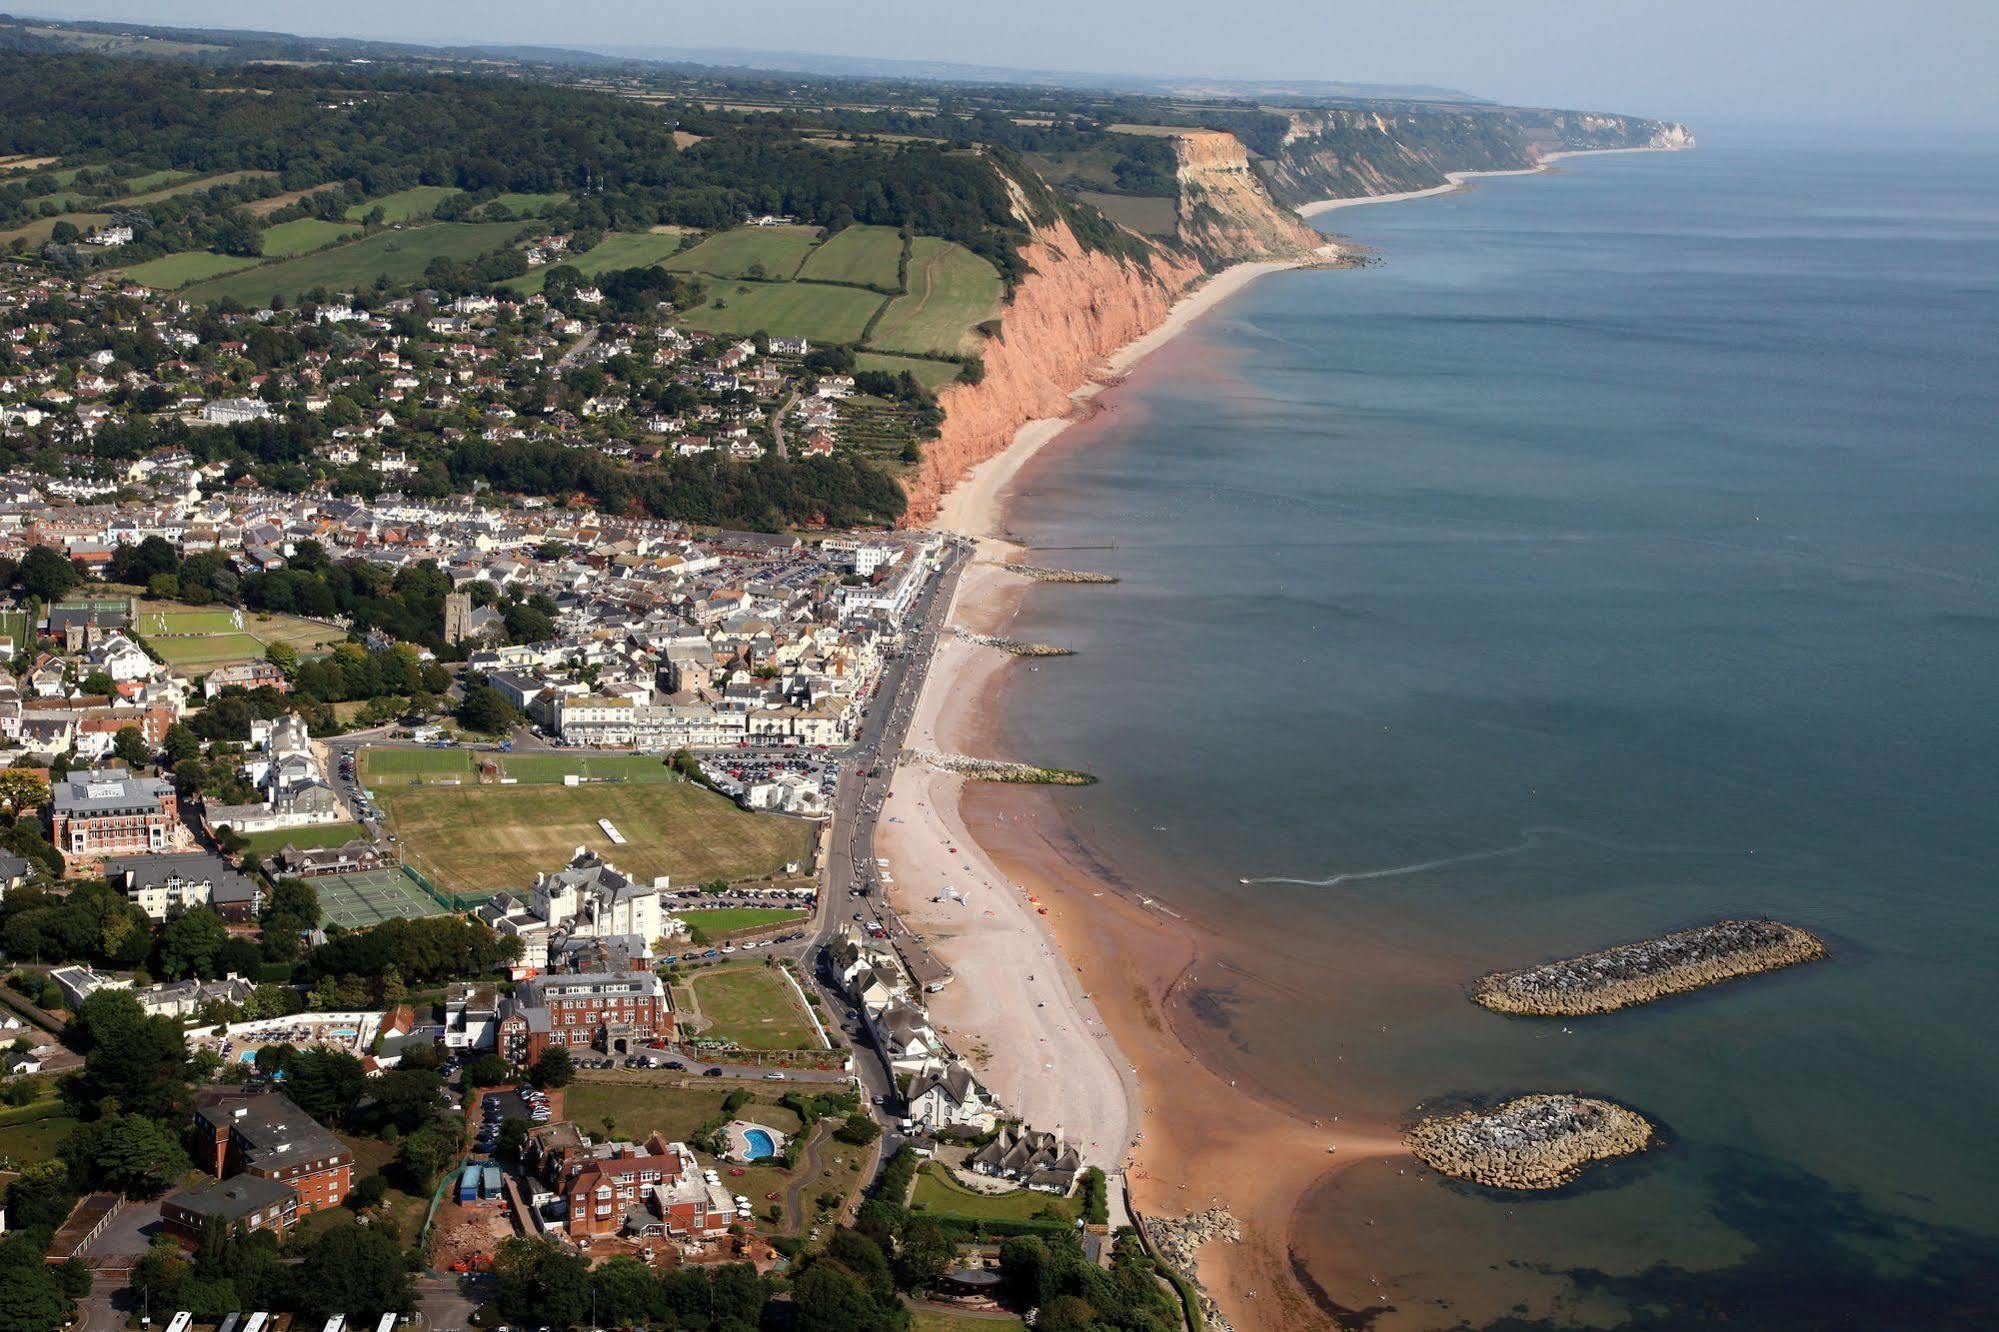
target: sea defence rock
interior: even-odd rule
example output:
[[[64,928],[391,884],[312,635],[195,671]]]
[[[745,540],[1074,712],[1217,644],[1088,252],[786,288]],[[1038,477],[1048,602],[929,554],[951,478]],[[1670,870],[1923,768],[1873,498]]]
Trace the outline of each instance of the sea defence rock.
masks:
[[[1775,921],[1726,919],[1692,929],[1522,969],[1491,973],[1476,982],[1470,994],[1475,1003],[1508,1015],[1579,1016],[1606,1013],[1747,976],[1822,959],[1829,955],[1825,943],[1805,930]]]
[[[985,759],[914,748],[904,749],[901,757],[904,762],[919,762],[940,770],[979,780],[1018,784],[1081,786],[1094,784],[1097,779],[1088,773],[992,759]]]
[[[955,626],[952,631],[959,638],[968,642],[1024,657],[1057,657],[1073,655],[1073,650],[1052,645],[1035,643],[1004,637],[979,633]]]
[[[1120,581],[1115,575],[1086,571],[1069,570],[1014,564],[1002,564],[995,566],[1021,577],[1040,582],[1092,585],[1114,584]]]
[[[1142,1222],[1147,1239],[1163,1262],[1183,1275],[1192,1283],[1201,1305],[1206,1326],[1216,1332],[1229,1332],[1231,1325],[1199,1278],[1198,1256],[1201,1247],[1210,1242],[1240,1243],[1242,1237],[1240,1224],[1225,1207],[1212,1207],[1206,1210],[1175,1218],[1145,1217]]]
[[[1561,1188],[1595,1164],[1645,1151],[1658,1138],[1654,1126],[1640,1113],[1608,1101],[1568,1093],[1541,1093],[1517,1097],[1488,1110],[1474,1109],[1424,1118],[1406,1133],[1406,1142],[1417,1159],[1448,1177],[1502,1189],[1536,1192]]]

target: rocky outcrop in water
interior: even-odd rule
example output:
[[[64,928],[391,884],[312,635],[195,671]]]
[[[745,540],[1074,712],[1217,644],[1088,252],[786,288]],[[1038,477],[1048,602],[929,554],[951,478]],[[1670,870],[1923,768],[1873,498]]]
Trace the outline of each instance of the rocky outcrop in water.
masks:
[[[1116,576],[1097,572],[1068,570],[1015,564],[1002,564],[997,566],[1016,575],[1036,582],[1090,585],[1103,585],[1114,584],[1120,581]]]
[[[1036,643],[1000,636],[979,633],[954,625],[952,631],[954,635],[964,641],[1023,657],[1059,657],[1073,655],[1073,650],[1052,645]]]
[[[1730,919],[1680,932],[1518,970],[1496,972],[1483,977],[1471,988],[1473,1001],[1500,1013],[1542,1016],[1579,1016],[1606,1013],[1752,975],[1819,960],[1829,955],[1825,943],[1807,931],[1775,921]]]
[[[1573,1094],[1547,1093],[1518,1097],[1489,1110],[1470,1110],[1426,1118],[1407,1131],[1406,1142],[1416,1157],[1445,1176],[1495,1188],[1525,1191],[1544,1191],[1562,1187],[1598,1163],[1643,1152],[1655,1142],[1656,1129],[1643,1115],[1612,1102]]]

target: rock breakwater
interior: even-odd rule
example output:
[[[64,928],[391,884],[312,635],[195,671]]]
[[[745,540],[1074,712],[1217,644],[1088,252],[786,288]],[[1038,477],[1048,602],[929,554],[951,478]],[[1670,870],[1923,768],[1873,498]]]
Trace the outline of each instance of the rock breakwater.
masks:
[[[1495,1188],[1522,1191],[1546,1191],[1567,1185],[1593,1165],[1644,1151],[1655,1143],[1657,1130],[1643,1115],[1609,1101],[1567,1093],[1539,1093],[1514,1098],[1488,1110],[1469,1110],[1424,1118],[1407,1132],[1406,1141],[1416,1157],[1445,1176]]]
[[[1097,779],[1092,775],[1078,771],[1046,767],[1000,760],[978,758],[910,747],[902,752],[902,761],[923,763],[933,768],[979,780],[1018,784],[1081,786],[1094,784]]]
[[[1476,982],[1470,994],[1475,1003],[1507,1015],[1578,1016],[1606,1013],[1765,972],[1819,960],[1829,955],[1825,943],[1805,930],[1776,921],[1726,919],[1692,929],[1522,969],[1491,973]]]
[[[955,626],[952,631],[959,639],[978,645],[996,649],[1016,656],[1029,657],[1059,657],[1073,655],[1073,650],[1052,645],[1036,643],[999,636],[979,633]]]
[[[1230,1332],[1231,1325],[1198,1278],[1198,1255],[1201,1247],[1212,1241],[1240,1243],[1241,1225],[1226,1208],[1213,1207],[1202,1211],[1176,1218],[1147,1217],[1143,1220],[1146,1236],[1159,1258],[1191,1283],[1201,1305],[1206,1326],[1219,1332]]]

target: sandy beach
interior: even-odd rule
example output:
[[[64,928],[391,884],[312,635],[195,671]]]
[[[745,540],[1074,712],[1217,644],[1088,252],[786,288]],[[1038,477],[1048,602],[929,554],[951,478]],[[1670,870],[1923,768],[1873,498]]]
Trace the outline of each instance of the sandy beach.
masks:
[[[1560,151],[1544,153],[1535,167],[1503,170],[1447,172],[1447,183],[1419,190],[1365,196],[1334,198],[1312,201],[1299,206],[1297,210],[1302,216],[1311,217],[1331,211],[1358,206],[1391,203],[1448,194],[1463,188],[1467,182],[1483,178],[1540,174],[1551,169],[1551,164],[1565,159],[1588,156],[1676,151],[1669,148],[1633,147],[1628,148]]]

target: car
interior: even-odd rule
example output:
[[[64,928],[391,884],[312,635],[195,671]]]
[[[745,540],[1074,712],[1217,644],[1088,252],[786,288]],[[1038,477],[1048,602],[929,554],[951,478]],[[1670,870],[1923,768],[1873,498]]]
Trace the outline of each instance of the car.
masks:
[[[683,1062],[675,1060],[670,1060],[665,1063],[664,1068],[671,1070],[684,1070],[686,1066]]]
[[[708,1077],[720,1077],[724,1076],[724,1070],[719,1067],[711,1067],[703,1071],[703,1076]]]
[[[783,1081],[788,1080],[788,1075],[782,1072],[774,1070],[764,1075],[764,1080],[769,1081]]]

